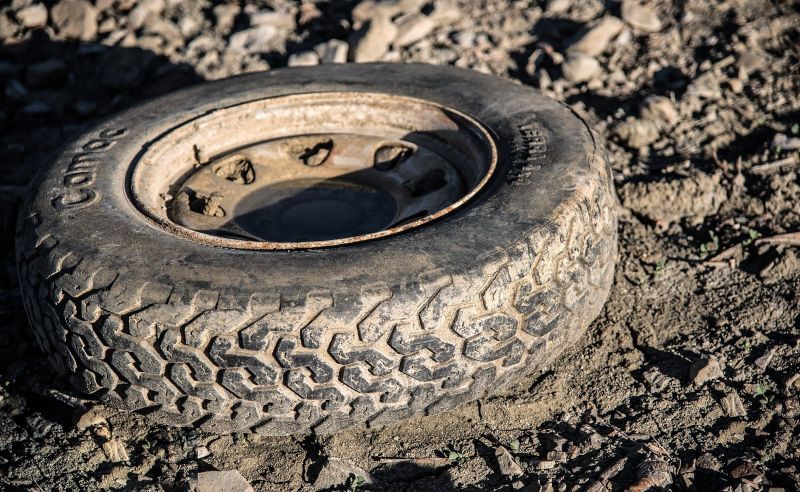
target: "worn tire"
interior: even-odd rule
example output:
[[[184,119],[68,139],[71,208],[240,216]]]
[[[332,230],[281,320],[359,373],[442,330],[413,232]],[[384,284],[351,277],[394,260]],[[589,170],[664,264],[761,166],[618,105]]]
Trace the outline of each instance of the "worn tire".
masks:
[[[214,432],[253,431],[269,435],[333,432],[349,426],[377,426],[410,416],[434,413],[483,397],[510,381],[538,371],[581,334],[600,311],[612,282],[617,240],[614,192],[603,146],[591,129],[566,106],[507,80],[453,68],[418,65],[372,64],[325,66],[250,74],[193,87],[139,106],[111,118],[74,140],[43,170],[23,204],[19,218],[17,257],[24,302],[36,339],[58,371],[69,374],[78,389],[169,424],[195,426]],[[462,211],[421,228],[381,240],[313,251],[244,251],[201,244],[154,227],[131,204],[125,192],[126,171],[149,140],[177,124],[221,107],[284,94],[329,91],[371,91],[411,96],[456,108],[489,127],[499,148],[500,176]],[[68,165],[81,155],[92,162],[91,180],[66,179]]]

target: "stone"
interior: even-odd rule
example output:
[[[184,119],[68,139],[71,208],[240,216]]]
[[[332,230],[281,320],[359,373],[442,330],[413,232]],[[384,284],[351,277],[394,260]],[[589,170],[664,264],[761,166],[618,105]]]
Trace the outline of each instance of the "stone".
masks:
[[[570,52],[562,65],[562,72],[565,79],[572,83],[578,83],[587,81],[591,79],[600,72],[601,67],[598,61],[594,57],[575,52]]]
[[[495,455],[498,465],[501,474],[505,476],[520,476],[524,474],[522,469],[508,450],[505,447],[501,446],[496,449]]]
[[[325,64],[332,63],[346,63],[349,50],[349,44],[342,40],[336,39],[332,39],[326,42],[321,43],[314,47],[314,51],[318,54],[321,63]]]
[[[539,470],[546,470],[555,468],[556,464],[556,462],[552,460],[535,460],[531,463]]]
[[[28,67],[25,80],[28,85],[32,87],[40,87],[63,81],[67,74],[67,66],[63,61],[56,59],[52,59],[44,62],[33,64]]]
[[[50,113],[52,109],[45,101],[33,101],[23,107],[20,111],[22,115],[30,117],[37,117],[46,115]]]
[[[397,33],[397,28],[386,15],[376,15],[362,24],[359,30],[354,33],[351,44],[353,61],[360,63],[367,62],[378,61],[388,50]]]
[[[355,477],[362,477],[364,485],[373,484],[373,479],[367,471],[347,461],[337,458],[327,458],[313,484],[314,490],[324,490],[340,487],[345,484],[351,475]]]
[[[659,135],[657,126],[652,121],[632,118],[628,118],[617,126],[614,130],[614,134],[621,140],[625,142],[630,148],[636,149],[640,149],[648,146],[657,140]]]
[[[103,425],[108,426],[107,421],[99,407],[94,407],[83,413],[78,419],[74,427],[79,431],[83,431],[95,426]]]
[[[622,19],[631,26],[641,31],[648,32],[656,32],[661,30],[663,26],[661,21],[655,10],[648,6],[642,4],[637,0],[623,0],[621,7]]]
[[[546,3],[546,13],[549,15],[556,15],[565,13],[572,5],[572,0],[548,0]]]
[[[720,403],[723,410],[728,417],[740,417],[747,415],[740,397],[736,392],[731,392],[720,400]]]
[[[17,24],[6,14],[0,12],[0,44],[5,44],[10,42],[10,41],[15,35],[18,29]]]
[[[239,5],[234,3],[224,3],[214,7],[213,12],[216,22],[215,27],[217,32],[223,35],[227,35],[232,29],[236,16],[240,13],[241,9]]]
[[[667,97],[655,95],[649,95],[644,99],[640,105],[640,114],[643,119],[656,122],[664,122],[671,126],[679,121],[679,115],[672,101]]]
[[[229,51],[236,53],[258,53],[281,52],[285,51],[285,45],[288,35],[287,31],[268,24],[266,24],[237,32],[231,35],[228,46]]]
[[[287,63],[289,67],[302,66],[311,66],[318,65],[320,61],[319,57],[317,53],[313,51],[305,51],[293,54],[289,58]]]
[[[431,18],[423,14],[415,12],[401,17],[396,22],[397,34],[393,42],[394,47],[399,48],[404,48],[413,44],[422,39],[432,32],[436,24]]]
[[[690,378],[694,384],[699,386],[704,384],[705,382],[722,377],[723,374],[721,365],[718,358],[712,355],[711,356],[701,357],[690,366]]]
[[[765,353],[754,361],[755,366],[762,372],[765,371],[777,351],[777,347],[773,346],[773,347],[769,348]]]
[[[19,80],[15,79],[10,79],[6,84],[4,93],[6,98],[10,101],[19,101],[23,99],[28,93],[27,88]]]
[[[579,52],[591,56],[595,56],[599,55],[605,51],[612,39],[622,31],[624,24],[619,18],[611,16],[605,16],[594,24],[587,30],[570,46],[569,50]]]
[[[151,18],[158,16],[162,13],[166,6],[164,0],[143,0],[128,15],[128,25],[135,30],[142,28]]]
[[[247,480],[236,470],[226,470],[224,471],[208,471],[198,473],[197,480],[195,488],[196,492],[217,492],[221,491],[230,492],[252,492],[254,490]]]
[[[294,30],[296,27],[295,16],[288,12],[266,11],[262,12],[255,12],[249,16],[251,26],[266,25],[271,25],[275,27],[287,30]]]
[[[51,9],[51,18],[59,36],[69,39],[79,39],[85,41],[89,41],[95,38],[97,31],[97,22],[98,12],[94,6],[86,0],[62,0]]]
[[[179,47],[184,45],[184,39],[180,29],[177,25],[170,21],[159,17],[154,16],[149,18],[143,28],[143,33],[148,34],[155,35],[161,38],[169,45]]]
[[[40,28],[46,26],[48,15],[47,8],[41,4],[34,4],[26,7],[16,12],[16,18],[24,27],[32,29]]]

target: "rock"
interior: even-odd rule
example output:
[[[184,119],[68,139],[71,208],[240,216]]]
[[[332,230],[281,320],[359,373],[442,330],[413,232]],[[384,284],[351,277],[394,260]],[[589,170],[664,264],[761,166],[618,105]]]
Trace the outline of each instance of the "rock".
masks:
[[[249,16],[251,26],[267,25],[271,25],[277,28],[288,30],[290,31],[296,29],[295,16],[288,12],[266,11],[262,12],[255,12]]]
[[[71,105],[75,112],[79,115],[83,117],[89,116],[94,113],[97,109],[97,105],[92,101],[83,100],[79,100],[72,103]]]
[[[47,9],[43,4],[36,4],[25,7],[16,12],[15,16],[20,23],[27,28],[34,29],[44,27],[47,23],[48,14]]]
[[[672,466],[665,461],[658,459],[646,459],[637,465],[636,469],[637,473],[637,481],[626,490],[633,492],[644,492],[650,490],[658,490],[672,483],[674,470]]]
[[[235,3],[224,3],[214,7],[212,11],[216,20],[215,28],[217,32],[223,35],[227,35],[232,29],[236,16],[240,13],[241,9],[239,5]]]
[[[281,52],[285,51],[285,45],[288,35],[287,31],[268,24],[263,25],[237,32],[231,35],[228,46],[228,50],[237,53],[258,53]]]
[[[566,80],[573,83],[578,83],[588,81],[600,72],[600,64],[594,57],[575,52],[570,52],[562,66],[562,72]]]
[[[16,23],[5,13],[0,13],[0,44],[4,44],[9,42],[16,34],[18,27]]]
[[[454,23],[461,19],[463,15],[457,3],[452,0],[437,0],[434,5],[434,9],[428,16],[438,25],[446,25]]]
[[[646,147],[656,141],[659,135],[658,128],[652,121],[632,118],[628,118],[614,129],[614,133],[618,138],[624,142],[630,147],[634,149],[640,149]]]
[[[743,80],[745,80],[754,72],[759,72],[766,68],[770,63],[770,57],[768,53],[761,49],[756,47],[757,48],[748,49],[741,53],[737,61],[739,70],[738,77]]]
[[[207,447],[205,446],[198,446],[195,450],[195,455],[197,459],[201,459],[210,456],[211,454]]]
[[[152,16],[146,23],[143,29],[143,33],[157,36],[163,39],[167,44],[169,46],[179,47],[184,45],[184,38],[179,27],[171,21],[160,17]]]
[[[565,13],[570,8],[572,4],[572,0],[548,0],[546,4],[546,13],[549,15],[556,15]]]
[[[51,9],[51,18],[59,36],[69,39],[79,39],[84,41],[88,41],[95,38],[97,31],[97,19],[98,13],[94,6],[86,0],[62,0]]]
[[[552,460],[535,460],[532,462],[536,469],[541,470],[546,470],[555,468],[556,464],[556,462]]]
[[[707,71],[695,79],[687,88],[687,95],[695,96],[707,99],[712,99],[718,97],[720,94],[719,80],[716,74],[712,71]]]
[[[100,445],[102,449],[109,461],[117,463],[120,462],[125,462],[130,460],[123,442],[117,438],[111,438]]]
[[[231,492],[252,492],[254,490],[247,480],[236,470],[227,470],[225,471],[208,471],[198,473],[197,480],[195,488],[196,492],[216,492],[220,491]]]
[[[656,122],[665,122],[672,127],[679,119],[679,115],[672,101],[667,97],[655,95],[650,95],[645,98],[640,105],[640,116],[644,119]]]
[[[765,353],[754,361],[755,366],[762,372],[766,369],[769,364],[777,351],[777,347],[773,347],[769,348]]]
[[[201,30],[203,26],[202,23],[202,19],[194,16],[183,16],[178,22],[178,27],[182,35],[186,38],[191,38],[198,34]]]
[[[7,99],[11,101],[19,101],[23,99],[28,93],[27,89],[19,80],[15,79],[10,79],[6,84],[4,92]]]
[[[722,203],[727,199],[727,192],[720,182],[722,176],[718,174],[710,175],[698,173],[690,177],[646,182],[629,182],[622,186],[620,193],[624,206],[636,213],[649,219],[654,222],[674,223],[685,217],[690,217],[697,220],[717,212]]]
[[[693,363],[690,369],[690,377],[693,383],[699,386],[710,380],[716,379],[723,376],[722,369],[718,358],[712,355],[713,356],[702,357]]]
[[[332,39],[326,42],[321,43],[314,47],[314,51],[318,54],[321,63],[325,64],[332,63],[346,63],[349,50],[349,44],[342,40],[336,39]]]
[[[83,431],[92,427],[101,425],[108,426],[107,420],[103,414],[101,408],[97,407],[93,407],[81,415],[75,424],[75,428],[79,431]]]
[[[613,38],[619,34],[624,27],[624,23],[616,17],[610,16],[605,16],[582,34],[569,48],[570,51],[576,51],[591,56],[597,56],[604,52]]]
[[[783,133],[776,133],[773,139],[772,143],[772,147],[776,149],[780,149],[784,151],[800,150],[800,137],[796,136],[790,137]]]
[[[501,474],[505,476],[520,476],[524,474],[522,469],[508,450],[505,447],[501,446],[496,449],[495,455],[498,465]]]
[[[135,30],[142,28],[145,24],[153,18],[159,16],[164,10],[166,6],[164,0],[143,0],[128,14],[128,25]]]
[[[320,471],[313,485],[315,490],[330,489],[341,486],[346,483],[348,479],[351,475],[355,477],[362,477],[364,480],[363,484],[373,484],[373,479],[367,471],[347,461],[337,458],[327,458]]]
[[[757,477],[761,477],[763,473],[756,464],[750,461],[745,460],[733,468],[730,472],[730,474],[733,478],[738,479],[748,478],[752,480],[753,478]]]
[[[401,17],[396,21],[397,35],[392,44],[397,48],[404,48],[413,44],[422,39],[432,32],[436,24],[431,18],[423,14],[415,12]]]
[[[292,54],[289,58],[287,63],[289,67],[300,66],[311,66],[318,65],[320,61],[317,53],[313,51],[304,51],[298,53]]]
[[[378,61],[388,50],[397,33],[397,28],[386,15],[377,15],[363,23],[359,30],[355,32],[352,38],[351,45],[353,61],[360,63],[365,62]]]
[[[67,67],[63,61],[56,59],[52,59],[47,61],[30,65],[26,72],[26,82],[29,86],[36,87],[40,87],[56,83],[63,81],[67,73]]]
[[[721,405],[723,410],[728,417],[740,417],[747,415],[740,397],[736,392],[731,392],[720,400]]]
[[[46,115],[50,113],[52,109],[46,102],[42,101],[32,101],[21,109],[20,111],[22,115],[30,117],[37,117]]]
[[[636,29],[646,32],[656,32],[662,29],[662,23],[658,15],[655,10],[648,6],[640,4],[638,0],[622,0],[621,11],[623,20]]]

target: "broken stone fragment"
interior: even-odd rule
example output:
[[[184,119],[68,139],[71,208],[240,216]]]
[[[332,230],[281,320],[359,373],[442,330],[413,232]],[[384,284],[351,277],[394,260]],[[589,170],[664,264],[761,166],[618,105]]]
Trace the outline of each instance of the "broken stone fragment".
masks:
[[[314,47],[314,51],[318,54],[320,63],[324,64],[335,63],[346,63],[349,50],[349,46],[347,42],[337,39],[332,39],[326,42],[321,43]]]
[[[393,24],[388,16],[379,13],[362,23],[361,28],[356,31],[352,37],[351,46],[353,61],[358,63],[378,61],[388,50],[397,33],[397,27]]]
[[[198,473],[197,480],[195,488],[196,492],[217,492],[221,491],[230,492],[252,492],[254,490],[247,480],[236,470],[225,470],[223,471],[208,471]]]
[[[562,72],[566,80],[573,83],[578,83],[587,81],[591,79],[600,72],[600,63],[593,57],[577,52],[570,52],[562,66]]]
[[[667,97],[655,95],[648,95],[642,102],[640,106],[640,116],[644,119],[656,122],[664,122],[671,126],[678,122],[679,115],[672,101]]]
[[[397,20],[397,34],[393,41],[394,48],[404,48],[413,44],[422,39],[432,32],[436,25],[434,21],[429,17],[420,13],[416,12],[403,16]]]
[[[284,51],[288,35],[288,31],[269,24],[265,24],[256,27],[240,31],[232,34],[229,40],[228,49],[233,53],[259,53],[280,52]]]
[[[613,38],[617,36],[624,28],[624,24],[619,18],[611,16],[605,16],[594,24],[579,37],[569,48],[570,51],[576,51],[591,56],[597,56],[604,52]]]
[[[98,13],[96,9],[92,4],[85,0],[62,0],[51,9],[51,18],[59,36],[68,39],[79,39],[85,41],[93,40],[97,32],[97,19]]]
[[[657,140],[659,135],[658,128],[652,120],[629,118],[617,125],[614,131],[615,135],[632,149],[641,149],[648,146]]]
[[[723,410],[728,417],[741,417],[747,415],[740,397],[736,392],[731,392],[720,400],[721,405]]]
[[[710,380],[716,379],[723,376],[722,368],[719,359],[713,355],[701,357],[690,366],[690,377],[693,383],[699,386]]]
[[[16,18],[21,24],[27,28],[32,29],[44,27],[47,23],[48,14],[47,9],[43,4],[34,4],[23,8],[16,12]]]
[[[367,471],[343,459],[328,457],[325,461],[316,478],[313,485],[314,490],[325,490],[342,487],[349,479],[354,480],[361,476],[359,482],[363,485],[368,485],[373,483],[373,478]]]
[[[288,60],[287,65],[291,67],[298,66],[313,66],[318,65],[320,61],[319,57],[317,53],[313,51],[304,51],[292,54]]]
[[[648,32],[656,32],[661,30],[663,26],[661,21],[658,15],[654,9],[646,5],[641,4],[638,0],[622,0],[621,11],[623,20],[633,27],[641,31]]]
[[[522,469],[508,450],[504,446],[499,446],[496,450],[495,455],[498,465],[501,474],[505,476],[520,476],[524,474]]]

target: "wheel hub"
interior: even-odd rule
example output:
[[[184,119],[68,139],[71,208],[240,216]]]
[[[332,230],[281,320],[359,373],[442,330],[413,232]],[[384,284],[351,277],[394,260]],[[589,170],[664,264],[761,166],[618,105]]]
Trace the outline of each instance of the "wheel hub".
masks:
[[[429,102],[396,96],[356,93],[320,93],[267,99],[221,110],[174,129],[155,141],[136,164],[128,187],[134,202],[149,217],[173,232],[218,245],[251,249],[288,249],[320,247],[357,242],[389,235],[423,225],[461,206],[487,183],[496,165],[496,148],[488,133],[475,119]]]

